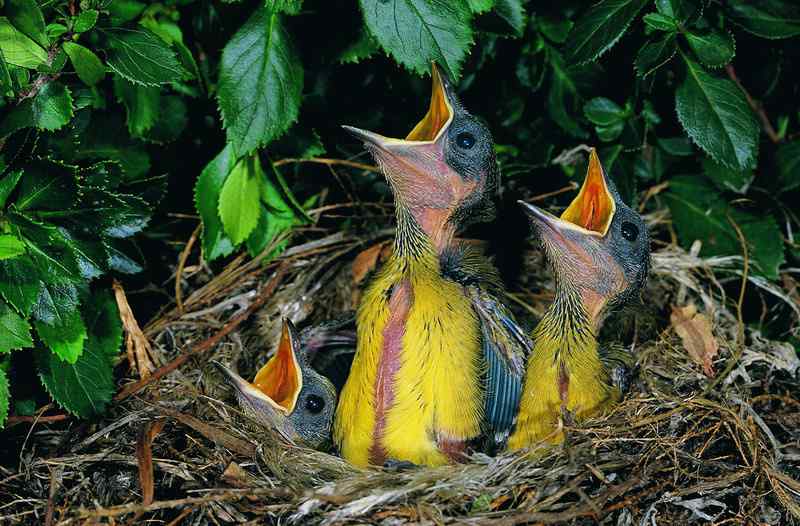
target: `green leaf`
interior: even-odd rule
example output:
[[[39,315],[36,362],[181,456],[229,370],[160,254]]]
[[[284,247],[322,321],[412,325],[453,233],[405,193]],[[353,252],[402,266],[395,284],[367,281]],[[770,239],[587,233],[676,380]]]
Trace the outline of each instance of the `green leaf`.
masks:
[[[219,199],[218,210],[225,231],[235,245],[241,244],[247,238],[256,226],[258,219],[259,207],[258,203],[259,195],[259,188],[264,175],[257,157],[254,155],[240,159],[233,168],[222,186]]]
[[[59,129],[68,123],[73,115],[72,99],[70,91],[63,83],[52,81],[43,86],[36,95],[33,100],[31,107],[32,122],[34,126],[41,130],[53,131]]]
[[[593,123],[599,125],[610,125],[618,122],[624,119],[626,115],[621,107],[613,101],[604,97],[596,97],[587,102],[584,106],[584,113],[587,119]]]
[[[571,20],[560,18],[555,18],[544,16],[537,16],[536,23],[541,34],[550,40],[557,43],[561,44],[565,43],[573,24]]]
[[[51,210],[68,209],[75,204],[77,195],[77,186],[73,169],[56,163],[44,161],[35,161],[27,164],[25,175],[22,180],[15,206],[18,211],[35,210]]]
[[[103,79],[105,75],[105,67],[97,56],[90,50],[80,45],[73,42],[65,42],[63,46],[64,50],[69,57],[79,79],[89,86],[93,86]]]
[[[40,8],[36,0],[6,0],[5,6],[9,21],[19,30],[44,48],[48,47],[50,43],[45,30],[45,22]]]
[[[649,13],[642,18],[646,25],[654,30],[672,32],[677,31],[678,28],[676,22],[672,17],[659,13]]]
[[[8,198],[16,187],[23,173],[23,170],[13,170],[2,178],[0,181],[0,207],[5,206]]]
[[[265,0],[265,5],[270,11],[277,12],[282,12],[291,15],[295,15],[300,12],[302,5],[302,0]]]
[[[778,0],[760,0],[756,2],[749,0],[730,0],[726,4],[730,12],[730,16],[732,21],[747,31],[762,38],[773,39],[789,38],[800,34],[800,8],[795,4]]]
[[[167,83],[180,81],[186,73],[173,50],[161,39],[148,30],[144,29],[132,30],[120,28],[115,28],[106,31],[109,43],[109,49],[107,61],[110,68],[131,82],[147,86],[156,86]]]
[[[691,16],[696,12],[696,7],[693,0],[656,0],[656,7],[658,12],[682,24],[686,23]]]
[[[39,66],[46,64],[48,59],[47,52],[41,46],[14,27],[6,17],[0,17],[0,49],[4,59],[7,63],[25,68],[34,69]]]
[[[11,217],[18,227],[27,246],[28,255],[31,261],[48,280],[56,280],[68,282],[77,282],[81,281],[80,273],[70,246],[67,241],[58,229],[52,225],[36,223],[21,215],[16,214]]]
[[[578,19],[568,38],[564,57],[567,62],[580,64],[596,60],[612,47],[619,39],[644,6],[649,0],[602,0],[591,7]]]
[[[676,109],[679,120],[691,139],[718,162],[733,169],[741,171],[754,168],[757,156],[759,127],[742,93],[732,81],[710,75],[698,64],[684,57],[687,65],[686,78],[676,91]]]
[[[65,313],[66,316],[55,325],[51,326],[38,321],[34,322],[39,337],[48,348],[65,362],[74,364],[83,351],[85,341],[87,337],[85,326],[77,309]]]
[[[723,66],[733,59],[735,52],[735,42],[731,34],[714,31],[702,35],[689,31],[684,33],[688,43],[697,56],[700,61],[707,66],[714,68]]]
[[[0,369],[0,429],[4,427],[8,414],[10,399],[10,392],[8,379],[4,370]]]
[[[461,66],[473,39],[472,28],[470,22],[472,13],[464,0],[443,1],[437,0],[360,0],[360,4],[367,28],[378,41],[386,52],[401,64],[418,73],[423,74],[429,71],[431,62],[436,62],[445,68],[455,78],[460,77]]]
[[[642,46],[637,54],[634,64],[638,77],[645,77],[653,72],[668,62],[673,58],[677,51],[675,34],[671,33],[660,35],[655,39],[649,41]]]
[[[703,244],[701,254],[705,256],[724,255],[741,255],[742,249],[736,232],[728,220],[729,216],[735,221],[742,231],[749,247],[749,256],[755,267],[754,272],[775,280],[778,276],[778,268],[784,260],[782,234],[772,215],[761,213],[753,213],[734,209],[723,199],[718,191],[703,179],[695,176],[678,176],[670,179],[670,187],[663,195],[669,206],[677,233],[682,245],[687,248],[697,239],[702,240]]]
[[[9,234],[0,234],[0,260],[8,259],[16,257],[25,253],[25,245],[20,239],[13,235]]]
[[[472,12],[477,14],[484,13],[489,11],[493,8],[495,4],[495,0],[466,0]]]
[[[220,191],[228,175],[231,171],[236,161],[232,147],[229,143],[202,171],[196,183],[194,195],[196,208],[202,220],[203,225],[202,238],[202,244],[203,256],[206,261],[212,261],[217,258],[230,254],[234,248],[233,243],[225,234],[218,212],[218,208]]]
[[[77,33],[82,33],[88,31],[94,27],[98,18],[98,11],[93,9],[82,10],[75,18],[73,25],[73,31]]]
[[[597,125],[595,129],[599,139],[604,142],[611,142],[617,139],[622,133],[625,127],[625,121],[617,121],[607,125]]]
[[[136,0],[115,0],[106,5],[109,12],[111,24],[114,26],[120,26],[137,18],[144,10],[148,5],[144,3]]]
[[[379,46],[377,42],[363,27],[358,38],[358,39],[347,47],[339,56],[338,62],[344,64],[354,64],[358,63],[362,60],[370,57],[379,51]]]
[[[49,326],[54,327],[69,325],[72,315],[78,312],[79,303],[77,290],[74,285],[67,283],[61,283],[54,282],[50,283],[46,283],[42,288],[32,312],[35,319],[40,322]]]
[[[186,104],[182,98],[177,96],[168,95],[161,98],[160,110],[156,121],[145,137],[149,141],[160,143],[168,143],[176,140],[183,132],[186,128],[188,121],[188,117]]]
[[[750,170],[742,171],[731,169],[715,162],[710,158],[703,159],[703,169],[706,176],[718,187],[724,190],[732,191],[739,194],[746,194],[754,177],[754,173]]]
[[[515,36],[522,37],[524,33],[525,25],[526,21],[524,8],[520,0],[496,0],[495,12],[512,28]]]
[[[43,276],[28,258],[15,258],[8,260],[0,261],[0,293],[5,300],[25,316],[29,315],[40,293]]]
[[[282,24],[280,16],[262,8],[257,10],[227,43],[222,53],[218,91],[218,100],[228,139],[232,144],[237,155],[244,155],[268,143],[282,134],[297,118],[303,83],[303,70],[298,57]]]
[[[776,159],[778,170],[778,184],[780,192],[786,192],[800,187],[800,141],[793,141],[781,145],[777,150]]]
[[[4,302],[0,300],[0,353],[7,353],[13,350],[17,350],[33,346],[33,341],[30,332],[30,327],[27,321]]]
[[[657,141],[658,145],[667,153],[674,156],[690,156],[694,154],[694,151],[689,140],[685,137],[681,136],[680,137],[666,138],[658,138]]]
[[[108,255],[107,263],[109,268],[117,272],[125,274],[136,274],[142,271],[144,258],[138,248],[132,241],[123,239],[108,239],[103,242],[103,246]]]
[[[565,68],[562,60],[557,52],[553,52],[550,61],[552,68],[551,84],[547,102],[547,109],[550,116],[564,131],[577,138],[585,138],[589,135],[578,123],[572,115],[573,112],[579,111],[578,102],[579,98],[577,88],[568,68]]]
[[[37,352],[37,361],[41,381],[53,398],[59,405],[72,413],[82,417],[89,417],[102,412],[110,401],[115,388],[113,374],[114,359],[122,341],[122,331],[116,304],[109,294],[105,292],[93,295],[83,310],[88,330],[88,336],[83,353],[73,364],[66,364],[59,360],[54,354],[44,351]]]
[[[117,100],[125,106],[127,118],[127,128],[134,137],[141,137],[153,126],[159,117],[160,111],[160,87],[146,86],[132,83],[119,76],[114,76],[114,92]]]

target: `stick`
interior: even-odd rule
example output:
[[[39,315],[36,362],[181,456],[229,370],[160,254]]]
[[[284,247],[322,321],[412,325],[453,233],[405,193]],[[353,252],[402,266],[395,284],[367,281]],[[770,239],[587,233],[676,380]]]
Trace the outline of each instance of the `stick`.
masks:
[[[148,377],[127,385],[114,397],[114,401],[121,401],[140,391],[147,386],[172,372],[184,364],[193,356],[204,352],[212,348],[234,330],[254,312],[260,308],[271,296],[281,281],[288,267],[288,260],[284,260],[276,270],[272,278],[260,293],[258,298],[243,312],[233,317],[220,331],[176,358],[171,362],[159,368]]]

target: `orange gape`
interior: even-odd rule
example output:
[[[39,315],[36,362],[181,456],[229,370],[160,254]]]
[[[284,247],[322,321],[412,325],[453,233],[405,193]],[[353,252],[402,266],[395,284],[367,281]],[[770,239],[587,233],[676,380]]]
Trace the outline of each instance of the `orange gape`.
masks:
[[[560,217],[564,220],[592,231],[605,235],[614,213],[615,207],[614,199],[610,194],[604,180],[603,170],[595,149],[591,150],[586,179],[578,195]]]
[[[436,68],[432,68],[432,94],[429,109],[425,116],[405,138],[409,141],[430,141],[434,140],[439,132],[444,126],[451,116],[451,110],[449,106],[443,86],[443,81]]]
[[[253,382],[254,386],[286,410],[292,411],[296,397],[302,387],[299,383],[300,373],[291,346],[290,337],[285,328],[276,355],[267,362],[258,372]]]

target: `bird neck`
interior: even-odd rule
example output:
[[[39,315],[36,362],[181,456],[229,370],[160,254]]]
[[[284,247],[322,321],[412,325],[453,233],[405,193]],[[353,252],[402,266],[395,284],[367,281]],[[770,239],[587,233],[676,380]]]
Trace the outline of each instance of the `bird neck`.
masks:
[[[446,210],[426,208],[411,208],[399,202],[396,206],[397,229],[394,250],[395,257],[406,262],[419,262],[430,263],[434,260],[438,263],[439,256],[452,244],[455,232],[455,228],[448,219],[449,215]]]
[[[554,360],[567,364],[590,353],[596,354],[598,350],[597,334],[603,302],[596,294],[579,288],[567,280],[561,280],[557,278],[555,299],[543,316],[534,333],[534,342],[537,352],[552,356]]]

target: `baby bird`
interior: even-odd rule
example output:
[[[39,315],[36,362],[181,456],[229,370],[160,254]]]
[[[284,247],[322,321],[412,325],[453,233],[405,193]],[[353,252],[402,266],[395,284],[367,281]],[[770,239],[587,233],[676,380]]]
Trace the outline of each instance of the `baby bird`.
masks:
[[[332,420],[337,400],[337,392],[332,382],[311,366],[316,354],[321,348],[331,345],[354,347],[354,336],[333,326],[322,325],[310,327],[299,334],[290,320],[284,318],[281,336],[277,351],[257,373],[252,383],[248,382],[219,362],[214,362],[234,389],[240,407],[245,414],[263,426],[277,430],[286,440],[317,449],[324,448],[330,441]]]
[[[623,203],[613,184],[607,177],[593,148],[591,152],[586,178],[578,195],[559,219],[531,204],[522,202],[554,271],[556,286],[555,299],[533,332],[534,348],[528,360],[524,389],[515,428],[508,442],[508,449],[515,450],[545,441],[556,443],[562,441],[561,418],[566,412],[578,421],[601,412],[620,398],[620,391],[614,384],[596,336],[605,314],[631,301],[644,285],[650,265],[649,237],[646,225],[638,213]]]
[[[356,128],[344,127],[363,142],[379,164],[395,195],[397,227],[393,253],[365,292],[357,313],[357,348],[350,374],[341,394],[334,422],[334,440],[344,458],[357,466],[403,463],[439,465],[462,460],[472,447],[486,441],[498,445],[506,440],[517,410],[529,340],[500,301],[500,283],[493,265],[475,250],[454,239],[456,231],[469,223],[493,218],[498,171],[490,131],[462,107],[448,78],[433,64],[433,88],[428,113],[404,139],[394,139]]]

